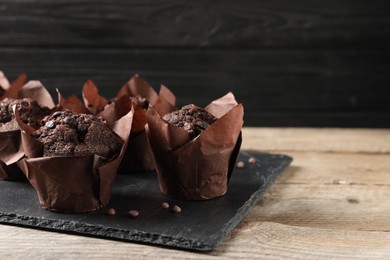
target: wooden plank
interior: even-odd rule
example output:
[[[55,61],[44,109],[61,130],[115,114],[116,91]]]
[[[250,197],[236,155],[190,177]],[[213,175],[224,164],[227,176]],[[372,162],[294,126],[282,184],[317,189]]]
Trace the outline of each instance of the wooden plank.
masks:
[[[269,192],[267,196],[248,214],[248,221],[254,222],[263,221],[269,221],[288,225],[321,228],[326,228],[338,230],[354,230],[377,231],[390,232],[390,223],[389,219],[390,211],[390,185],[369,185],[365,186],[359,185],[328,184],[322,185],[300,185],[276,184]]]
[[[34,0],[2,0],[0,11],[0,46],[37,46],[96,47],[209,47],[240,48],[244,47],[259,48],[269,47],[273,48],[286,47],[309,48],[318,47],[327,49],[340,48],[388,48],[390,41],[390,19],[388,15],[388,4],[387,0],[369,1],[364,0],[352,1],[304,1],[269,0],[263,1],[249,0],[244,3],[233,1],[191,1],[193,2],[155,0],[139,1],[116,1],[102,0],[98,1],[86,0],[81,1],[71,0],[62,1]]]
[[[386,188],[390,186],[390,180],[388,177],[390,170],[390,154],[362,153],[343,153],[333,152],[329,153],[311,152],[298,152],[284,151],[295,159],[293,163],[280,178],[278,184],[289,185],[293,184],[318,186],[327,185],[334,185],[338,187],[347,187],[352,186],[358,189],[365,187],[374,188],[377,186]]]
[[[265,195],[261,201],[253,208],[227,240],[211,253],[201,254],[128,243],[64,234],[0,225],[0,258],[94,258],[131,258],[144,259],[156,258],[209,259],[217,257],[225,259],[333,259],[388,259],[390,255],[390,197],[389,180],[390,164],[387,138],[390,130],[348,129],[284,129],[257,128],[259,136],[255,135],[256,129],[243,128],[244,147],[265,147],[267,151],[284,152],[294,157],[293,164]],[[313,136],[315,141],[307,142],[305,137]],[[252,139],[247,138],[247,132],[251,133]],[[282,135],[283,142],[276,141]],[[383,146],[378,142],[382,136]],[[351,145],[353,140],[360,145]],[[275,143],[275,150],[270,146]]]
[[[170,259],[174,258],[187,259],[214,259],[218,257],[225,259],[325,259],[333,258],[340,259],[386,259],[390,254],[390,232],[348,231],[332,229],[299,227],[268,222],[250,222],[246,219],[229,239],[212,252],[202,254],[136,244],[83,237],[67,234],[55,234],[45,231],[21,228],[12,226],[0,225],[0,257],[7,259],[58,259],[120,259],[124,258],[145,259]]]
[[[390,81],[389,51],[348,51],[290,50],[216,50],[108,49],[88,49],[0,48],[0,67],[11,79],[24,70],[31,78],[40,79],[55,95],[55,88],[60,88],[65,94],[80,93],[82,84],[88,79],[93,79],[100,88],[103,95],[113,96],[119,87],[135,73],[139,73],[145,77],[157,88],[162,83],[167,85],[177,94],[179,105],[193,103],[204,105],[229,91],[233,91],[239,101],[245,104],[245,125],[269,126],[278,125],[390,127],[390,102],[388,102],[388,88]]]
[[[331,258],[340,259],[376,259],[387,258],[390,254],[390,237],[388,232],[347,231],[334,229],[314,228],[299,227],[268,222],[248,222],[242,223],[243,228],[239,230],[234,238],[221,246],[221,251],[226,247],[226,255],[239,258],[274,259],[327,259]],[[226,257],[219,252],[215,252],[215,255]],[[249,239],[245,239],[247,235]]]
[[[348,230],[378,230],[389,232],[390,198],[390,184],[388,177],[390,170],[390,130],[354,129],[322,129],[292,128],[288,129],[256,128],[243,128],[243,148],[250,149],[256,148],[262,150],[288,154],[294,158],[292,165],[269,191],[249,215],[250,221],[270,221],[289,225],[322,228],[330,228]]]
[[[388,177],[390,170],[390,154],[329,153],[307,152],[289,152],[288,154],[294,158],[292,165],[272,187],[251,212],[248,216],[248,222],[270,221],[289,225],[322,228],[329,228],[347,230],[361,230],[390,231],[390,181]]]
[[[326,128],[322,129],[302,128],[253,128],[247,127],[243,129],[243,148],[248,149],[279,152],[289,152],[293,151],[310,152],[327,152],[331,153],[335,152],[346,153],[377,153],[390,154],[390,129],[348,129]]]

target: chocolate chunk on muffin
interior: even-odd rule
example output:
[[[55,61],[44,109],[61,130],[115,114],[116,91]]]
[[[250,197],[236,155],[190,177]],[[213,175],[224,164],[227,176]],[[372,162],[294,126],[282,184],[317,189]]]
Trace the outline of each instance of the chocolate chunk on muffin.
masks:
[[[41,119],[46,116],[50,113],[50,109],[45,107],[41,107],[36,101],[30,98],[16,99],[7,98],[0,102],[0,125],[9,122],[14,119],[13,106],[15,106],[19,113],[21,120],[25,123],[35,128],[39,128]]]
[[[174,125],[182,128],[187,131],[192,139],[197,136],[211,124],[215,122],[218,119],[202,108],[192,104],[184,106],[179,110],[170,113],[163,116],[163,120]]]
[[[101,117],[87,114],[75,113],[66,110],[53,113],[53,115],[45,117],[42,121],[42,127],[32,134],[33,136],[43,143],[43,156],[79,156],[96,154],[106,158],[111,158],[120,153],[123,144],[123,140],[109,128],[105,121]]]
[[[130,97],[133,102],[135,103],[140,107],[146,110],[148,107],[149,103],[146,98],[141,97],[140,95],[135,95],[137,96]]]

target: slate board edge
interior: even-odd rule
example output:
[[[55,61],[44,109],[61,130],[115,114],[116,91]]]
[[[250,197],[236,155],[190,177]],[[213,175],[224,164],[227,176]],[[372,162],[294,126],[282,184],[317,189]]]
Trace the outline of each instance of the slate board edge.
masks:
[[[220,237],[224,238],[237,226],[246,215],[247,211],[261,199],[263,192],[264,194],[267,190],[291,163],[293,160],[293,158],[287,155],[275,154],[267,154],[269,155],[273,155],[285,158],[287,160],[279,164],[279,166],[274,169],[274,173],[270,175],[268,179],[271,182],[264,189],[260,189],[253,193],[251,196],[243,206],[237,210],[236,214],[225,226],[222,233],[221,233]],[[209,248],[203,251],[210,251],[212,250],[224,241],[224,239],[216,239],[216,243],[207,247]],[[251,156],[251,151],[243,151],[240,153]],[[252,154],[261,153],[257,151]]]
[[[189,238],[169,236],[165,236],[160,234],[153,234],[136,230],[128,230],[118,229],[84,223],[79,223],[75,221],[58,220],[50,219],[44,219],[37,217],[25,216],[13,213],[4,213],[0,212],[0,223],[25,227],[50,231],[60,231],[64,233],[84,235],[101,239],[108,238],[115,240],[147,244],[158,246],[158,245],[166,247],[179,248],[191,250],[204,251],[209,251],[214,249],[207,245]]]
[[[217,246],[223,242],[225,237],[237,226],[250,208],[260,200],[261,196],[272,184],[277,178],[291,163],[292,157],[286,155],[276,154],[266,154],[276,156],[284,159],[278,166],[273,169],[274,172],[268,177],[269,185],[254,192],[244,205],[236,211],[235,215],[223,228],[221,233],[215,237],[215,244],[201,242],[201,241],[185,237],[166,236],[166,235],[143,232],[135,229],[131,230],[117,229],[103,226],[84,223],[80,223],[73,221],[50,219],[44,219],[37,217],[20,215],[15,213],[4,213],[0,212],[0,223],[50,231],[59,231],[65,233],[84,235],[91,237],[102,238],[124,241],[130,241],[135,243],[150,244],[155,246],[159,246],[183,249],[198,252],[206,252],[211,251]],[[255,156],[262,152],[254,151],[240,151],[243,155],[250,157],[252,153]]]

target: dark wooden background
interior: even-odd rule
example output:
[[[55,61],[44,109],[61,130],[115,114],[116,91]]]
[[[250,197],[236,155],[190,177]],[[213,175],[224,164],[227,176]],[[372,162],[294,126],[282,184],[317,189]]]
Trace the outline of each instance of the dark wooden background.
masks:
[[[88,79],[93,79],[104,95],[111,96],[135,73],[142,74],[157,90],[161,82],[171,88],[178,96],[179,104],[194,103],[203,105],[231,90],[245,106],[245,126],[320,126],[361,127],[390,127],[390,2],[386,0],[283,0],[211,1],[93,0],[0,0],[0,69],[12,79],[22,72],[26,72],[32,79],[40,79],[53,94],[56,87],[66,94],[80,93],[82,84]]]

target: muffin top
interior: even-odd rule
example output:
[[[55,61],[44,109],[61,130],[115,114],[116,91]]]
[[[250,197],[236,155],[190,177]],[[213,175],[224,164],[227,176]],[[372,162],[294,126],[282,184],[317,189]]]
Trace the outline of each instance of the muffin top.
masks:
[[[112,131],[101,117],[87,114],[73,113],[67,110],[62,111],[57,111],[50,116],[46,116],[42,121],[42,126],[37,131],[33,133],[33,136],[43,143],[43,156],[79,156],[96,154],[106,158],[111,158],[120,153],[123,144],[123,140],[118,135]]]
[[[50,113],[50,109],[45,107],[41,107],[36,101],[30,98],[16,99],[7,98],[0,102],[0,125],[9,122],[16,117],[13,112],[13,106],[15,106],[19,113],[20,119],[26,124],[35,128],[39,128],[41,119]]]
[[[197,136],[211,124],[215,122],[218,119],[202,108],[192,104],[184,106],[179,110],[169,113],[163,116],[163,120],[174,125],[182,128],[187,131],[190,135],[191,140]]]

